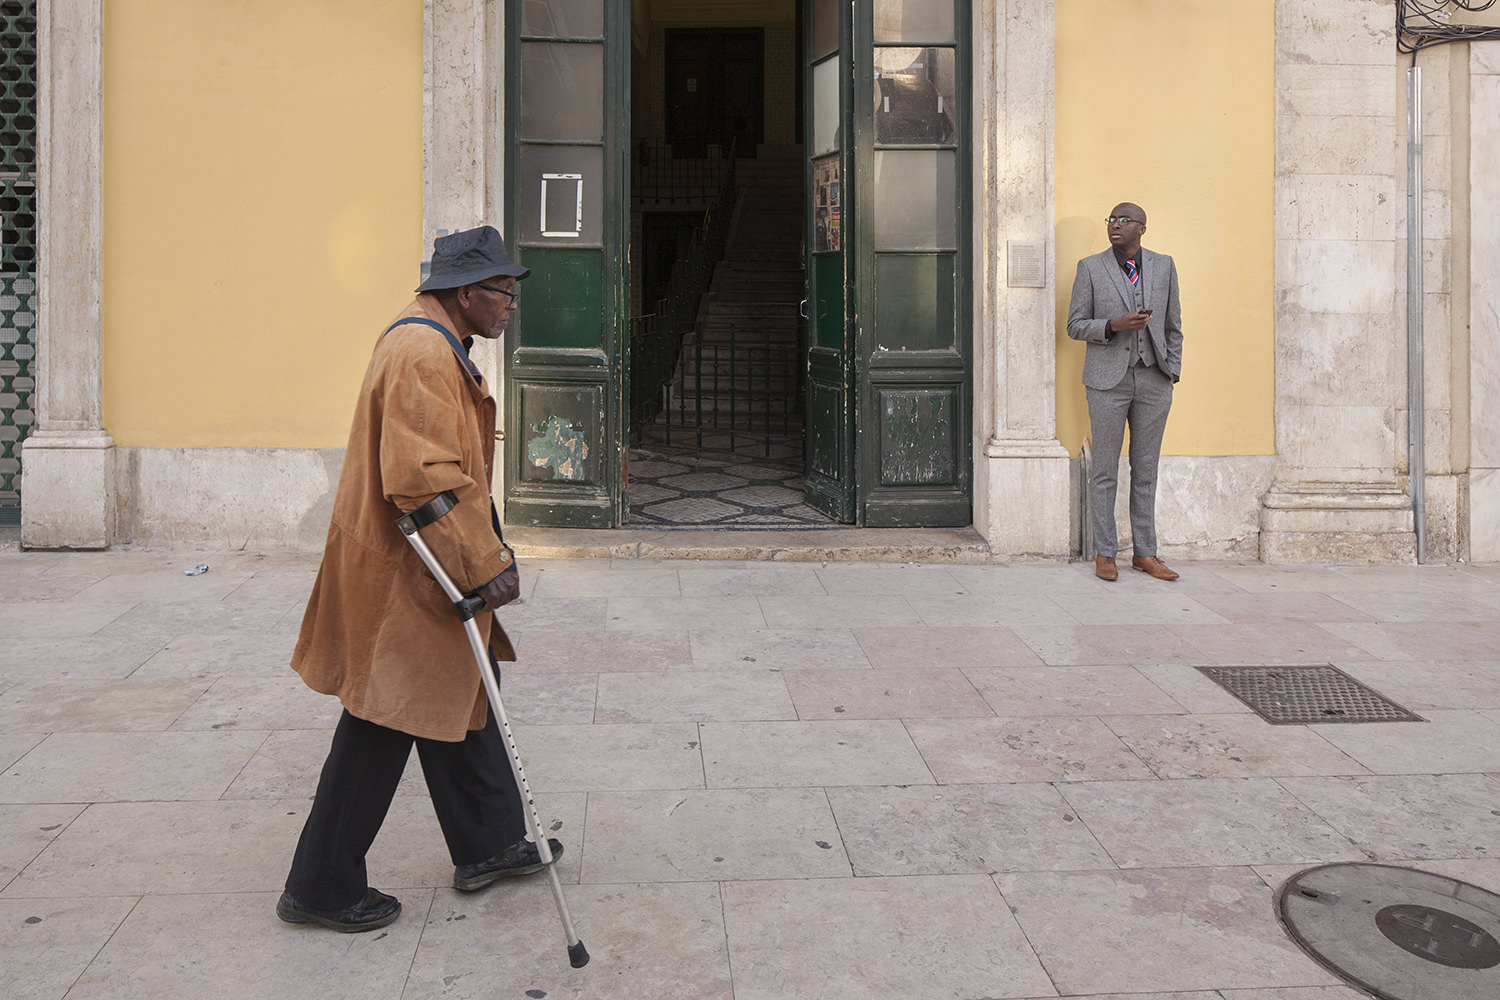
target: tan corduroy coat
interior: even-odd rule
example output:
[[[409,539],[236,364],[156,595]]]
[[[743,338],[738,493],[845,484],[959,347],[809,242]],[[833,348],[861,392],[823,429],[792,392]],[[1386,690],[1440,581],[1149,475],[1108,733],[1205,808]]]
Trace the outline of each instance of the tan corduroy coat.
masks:
[[[469,594],[502,572],[509,557],[492,527],[490,482],[495,450],[496,403],[482,382],[476,383],[439,330],[410,323],[388,330],[376,345],[359,395],[322,561],[292,658],[292,666],[315,691],[336,695],[355,717],[420,737],[456,742],[485,724],[487,707],[477,667],[460,619],[394,521],[445,490],[453,490],[460,503],[421,534],[460,589]],[[491,613],[480,612],[475,620],[498,660],[515,660],[512,646]],[[421,294],[400,317],[425,317],[455,329],[436,297]]]

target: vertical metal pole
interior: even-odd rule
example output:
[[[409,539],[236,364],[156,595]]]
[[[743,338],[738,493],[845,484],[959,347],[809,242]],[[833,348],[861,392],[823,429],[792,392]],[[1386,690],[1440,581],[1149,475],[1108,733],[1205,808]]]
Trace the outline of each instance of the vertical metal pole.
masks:
[[[1407,281],[1408,363],[1408,455],[1417,562],[1425,563],[1425,407],[1424,392],[1422,196],[1423,177],[1422,170],[1421,69],[1414,64],[1408,71],[1408,185],[1407,208],[1408,234]]]

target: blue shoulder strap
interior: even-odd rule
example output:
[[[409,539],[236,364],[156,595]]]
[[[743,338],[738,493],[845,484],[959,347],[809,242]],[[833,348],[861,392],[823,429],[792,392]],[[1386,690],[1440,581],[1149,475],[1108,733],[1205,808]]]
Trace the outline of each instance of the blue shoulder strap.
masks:
[[[397,321],[387,328],[383,335],[398,326],[413,324],[428,326],[442,333],[457,357],[477,384],[482,385],[482,377],[477,368],[469,357],[468,353],[463,349],[462,342],[449,330],[441,324],[430,319],[419,317],[409,317]]]

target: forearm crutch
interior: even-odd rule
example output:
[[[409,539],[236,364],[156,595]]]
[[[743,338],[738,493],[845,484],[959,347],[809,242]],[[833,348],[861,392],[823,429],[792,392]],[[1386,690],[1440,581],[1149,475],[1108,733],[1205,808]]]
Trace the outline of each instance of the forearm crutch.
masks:
[[[523,800],[526,825],[537,846],[540,859],[546,870],[567,941],[571,967],[580,968],[589,962],[589,954],[574,929],[548,842],[541,825],[502,701],[487,649],[473,617],[483,607],[484,601],[478,594],[462,595],[420,534],[421,529],[435,522],[452,510],[458,502],[452,491],[445,491],[424,505],[397,519],[397,524],[422,561],[451,601],[467,633],[491,708],[495,714],[510,764]]]

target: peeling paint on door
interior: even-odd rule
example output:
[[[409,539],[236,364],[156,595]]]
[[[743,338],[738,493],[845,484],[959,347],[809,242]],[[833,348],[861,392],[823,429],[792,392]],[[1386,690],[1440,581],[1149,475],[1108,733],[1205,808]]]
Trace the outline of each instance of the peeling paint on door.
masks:
[[[586,478],[585,463],[590,450],[582,426],[571,423],[556,415],[550,415],[544,423],[530,426],[535,436],[527,442],[527,458],[537,468],[551,468],[556,479],[578,481]]]
[[[880,481],[883,486],[948,484],[954,481],[956,471],[952,390],[918,391],[885,391],[881,393],[883,406],[882,438],[880,456]]]

